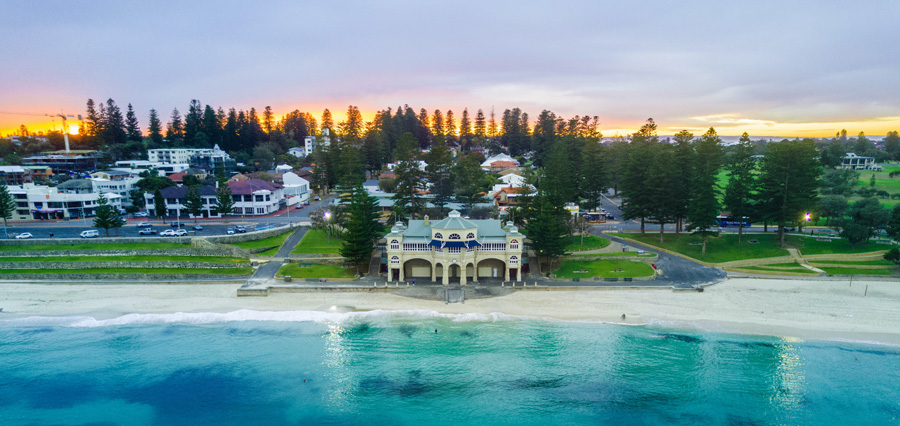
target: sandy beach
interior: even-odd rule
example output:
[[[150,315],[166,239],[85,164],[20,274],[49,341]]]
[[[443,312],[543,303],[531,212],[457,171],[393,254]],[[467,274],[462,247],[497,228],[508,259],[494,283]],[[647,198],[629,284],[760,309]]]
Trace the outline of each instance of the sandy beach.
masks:
[[[598,321],[621,323],[621,315],[626,314],[625,323],[658,325],[677,328],[813,339],[839,339],[900,345],[900,284],[882,281],[827,281],[752,279],[728,279],[701,292],[674,292],[668,289],[563,291],[520,291],[507,296],[488,299],[467,300],[465,304],[445,304],[439,301],[423,300],[382,293],[279,293],[264,297],[235,297],[238,285],[76,285],[0,284],[0,321],[39,316],[85,316],[100,320],[120,317],[127,314],[224,313],[242,310],[265,311],[327,311],[331,306],[350,307],[360,311],[377,310],[423,310],[449,314],[488,314],[492,313],[575,321]]]

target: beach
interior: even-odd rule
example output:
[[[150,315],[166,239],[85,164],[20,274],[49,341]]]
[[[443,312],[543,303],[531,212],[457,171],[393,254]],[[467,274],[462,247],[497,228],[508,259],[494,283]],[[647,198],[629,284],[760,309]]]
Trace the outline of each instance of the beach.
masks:
[[[463,304],[446,304],[440,301],[416,299],[385,293],[320,292],[310,293],[277,293],[264,297],[236,297],[237,284],[123,285],[0,284],[0,321],[33,317],[86,317],[105,320],[132,314],[219,313],[242,311],[374,311],[432,311],[444,314],[499,314],[569,321],[591,321],[658,326],[690,330],[780,336],[789,338],[842,340],[900,345],[900,284],[883,281],[828,281],[742,278],[727,280],[706,288],[704,292],[674,292],[669,289],[612,289],[577,291],[520,291],[501,297],[468,300]]]

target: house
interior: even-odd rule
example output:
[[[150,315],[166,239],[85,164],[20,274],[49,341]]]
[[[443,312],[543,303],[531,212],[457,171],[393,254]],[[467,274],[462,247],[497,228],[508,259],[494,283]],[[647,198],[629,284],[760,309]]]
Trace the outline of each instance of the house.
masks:
[[[194,216],[188,213],[185,207],[186,200],[186,196],[190,188],[185,186],[174,186],[160,190],[161,195],[165,201],[166,209],[165,216],[170,217],[186,217],[193,218]],[[197,187],[203,202],[203,212],[199,217],[221,217],[216,210],[216,188],[210,185]],[[157,213],[154,199],[152,193],[145,193],[144,195],[149,214],[159,217]]]
[[[55,174],[61,174],[71,172],[82,172],[96,170],[96,164],[100,155],[97,151],[83,150],[70,150],[68,153],[64,150],[60,150],[23,158],[23,166],[38,166],[51,168]]]
[[[521,194],[525,192],[523,187],[507,187],[495,192],[493,196],[495,205],[502,210],[504,210],[509,207],[515,206],[518,204],[518,200]]]
[[[859,156],[854,153],[847,153],[842,160],[841,169],[862,170],[872,170],[876,169],[874,157],[865,157]]]
[[[307,157],[308,153],[304,147],[293,147],[288,150],[288,154],[293,155],[298,158],[303,159]]]
[[[291,172],[293,169],[293,167],[289,165],[285,164],[280,164],[282,165],[277,165],[275,168],[275,173],[282,173]]]
[[[432,223],[427,216],[424,220],[412,220],[407,227],[399,221],[386,237],[386,248],[388,281],[401,281],[412,278],[420,278],[433,281],[441,280],[442,284],[458,283],[465,286],[469,280],[475,283],[484,278],[518,281],[522,279],[524,237],[510,222],[504,227],[498,219],[472,220],[462,218],[456,210],[450,212],[447,218]]]
[[[122,207],[132,207],[131,192],[137,188],[137,182],[142,179],[138,176],[124,171],[112,170],[110,171],[103,171],[92,173],[90,181],[93,183],[93,192],[102,193],[114,193],[122,197]]]
[[[506,154],[501,153],[488,158],[481,164],[481,168],[486,171],[489,171],[492,163],[496,161],[503,161],[514,162],[516,167],[518,164],[515,159]]]
[[[309,181],[292,172],[288,172],[283,174],[282,178],[284,182],[284,195],[288,200],[286,204],[289,206],[307,201],[309,198]]]
[[[509,170],[518,171],[518,163],[514,161],[509,161],[499,160],[490,163],[488,171],[492,173],[500,173]]]

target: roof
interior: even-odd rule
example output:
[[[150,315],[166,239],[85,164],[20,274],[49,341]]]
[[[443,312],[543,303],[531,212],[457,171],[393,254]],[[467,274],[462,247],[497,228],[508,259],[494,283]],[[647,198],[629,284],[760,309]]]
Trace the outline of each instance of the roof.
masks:
[[[248,179],[243,181],[229,181],[228,185],[234,195],[249,195],[253,191],[265,190],[272,191],[283,188],[283,185],[256,179]]]
[[[518,194],[526,192],[524,187],[507,187],[501,189],[494,194],[494,196],[498,196],[500,192],[505,192],[508,194]]]
[[[185,186],[173,186],[161,190],[161,194],[163,198],[174,198],[178,199],[185,198],[187,193],[190,188]],[[201,196],[215,196],[216,192],[214,187],[210,185],[203,186],[199,187],[198,188]]]
[[[511,161],[495,161],[491,163],[490,162],[490,167],[495,168],[513,168],[518,166],[518,163]]]
[[[468,229],[477,228],[477,225],[473,221],[461,217],[459,212],[455,210],[450,212],[448,217],[442,220],[436,222],[431,225],[432,228],[441,229]]]
[[[18,166],[0,166],[0,172],[9,173],[24,173],[25,171],[24,167]],[[42,167],[40,168],[44,168],[46,167]]]
[[[168,175],[168,178],[174,182],[179,182],[183,181],[184,176],[188,174],[185,172],[178,172],[180,173],[175,173]]]
[[[87,179],[73,179],[62,183],[58,187],[59,189],[68,190],[73,190],[82,189],[93,190],[93,184],[91,180]]]

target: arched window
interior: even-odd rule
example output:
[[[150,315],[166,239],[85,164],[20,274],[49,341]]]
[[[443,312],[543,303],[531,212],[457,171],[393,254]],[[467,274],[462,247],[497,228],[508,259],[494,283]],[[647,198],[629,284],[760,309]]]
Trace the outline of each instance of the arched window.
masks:
[[[438,232],[434,234],[434,239],[441,239],[443,238],[442,234]]]
[[[391,259],[391,264],[399,264],[400,262],[400,260],[398,256],[393,256]]]
[[[519,248],[519,244],[518,240],[514,239],[510,241],[510,247],[509,245],[510,250],[518,250]]]
[[[471,233],[471,232],[467,234],[466,239],[466,240],[470,240],[475,239],[475,237],[474,233]]]
[[[400,249],[400,245],[398,241],[399,240],[391,240],[390,247],[391,250],[398,250]]]
[[[448,238],[450,240],[460,240],[461,238],[459,234],[453,233],[454,234],[450,234]]]
[[[509,260],[509,262],[511,265],[514,264],[518,264],[519,260],[517,256],[511,256]]]

